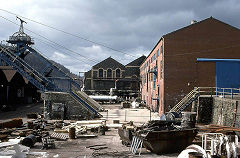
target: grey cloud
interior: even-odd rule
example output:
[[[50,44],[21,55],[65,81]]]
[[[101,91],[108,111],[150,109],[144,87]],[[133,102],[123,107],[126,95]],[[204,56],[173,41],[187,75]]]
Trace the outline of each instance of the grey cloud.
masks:
[[[240,14],[240,2],[236,0],[184,0],[123,0],[119,1],[115,0],[87,0],[83,1],[75,0],[43,0],[36,2],[22,0],[21,3],[17,0],[13,1],[3,2],[1,8],[11,11],[52,26],[59,28],[68,32],[82,36],[89,39],[106,45],[127,53],[138,56],[142,54],[148,55],[161,36],[175,30],[190,24],[191,19],[202,20],[211,16],[215,17],[230,24],[239,28],[240,24],[238,15]],[[73,37],[28,21],[26,27],[54,41],[87,57],[96,59],[100,61],[110,56],[116,59],[119,59],[121,63],[126,64],[135,58],[133,58],[100,46],[94,48],[95,44]],[[74,73],[87,70],[96,63],[73,54],[68,51],[58,47],[58,51],[44,44],[37,40],[37,36],[29,32],[27,32],[36,38],[36,46],[45,54],[54,60],[53,57],[55,51],[65,54],[70,54],[68,59],[59,60],[60,63],[67,66]],[[0,37],[3,39],[17,31],[18,27],[8,23],[0,18],[1,29],[0,27]],[[1,12],[0,15],[5,16],[16,22],[14,16]],[[79,59],[70,61],[72,57]],[[88,65],[80,61],[79,60],[84,60]]]

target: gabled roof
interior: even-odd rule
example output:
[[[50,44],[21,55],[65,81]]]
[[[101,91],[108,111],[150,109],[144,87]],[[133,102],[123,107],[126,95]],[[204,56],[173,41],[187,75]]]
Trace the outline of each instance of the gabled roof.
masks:
[[[240,29],[238,29],[238,28],[228,24],[217,19],[212,17],[212,16],[210,17],[205,19],[201,21],[197,22],[193,24],[191,24],[187,26],[181,28],[166,34],[162,36],[159,40],[155,45],[149,54],[143,62],[144,63],[145,61],[150,55],[156,47],[160,42],[162,40],[165,38],[167,38],[167,37],[172,35],[181,31],[189,28],[200,24],[206,22],[210,21],[211,22],[215,21],[216,22],[223,24],[236,30],[240,31]]]
[[[143,55],[142,56],[131,62],[126,65],[126,67],[131,66],[140,66],[145,59],[147,57]]]
[[[110,68],[115,69],[119,68],[121,69],[125,69],[125,66],[120,63],[114,59],[110,57],[106,59],[97,64],[92,67],[93,69],[97,69],[101,68],[106,69]]]
[[[171,32],[164,35],[163,36],[163,37],[167,37],[167,36],[172,34],[177,33],[182,30],[186,29],[190,27],[192,27],[196,25],[198,25],[202,23],[207,22],[215,21],[230,27],[232,28],[240,31],[238,28],[228,24],[215,18],[213,18],[212,16],[210,17],[198,22],[196,22],[187,26],[181,28]]]

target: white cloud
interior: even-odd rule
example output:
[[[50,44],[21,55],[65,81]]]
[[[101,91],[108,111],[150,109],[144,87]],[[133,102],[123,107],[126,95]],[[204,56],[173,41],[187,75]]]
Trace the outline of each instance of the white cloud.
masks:
[[[53,59],[58,60],[63,60],[67,58],[67,56],[63,54],[58,52],[54,52],[52,56]]]

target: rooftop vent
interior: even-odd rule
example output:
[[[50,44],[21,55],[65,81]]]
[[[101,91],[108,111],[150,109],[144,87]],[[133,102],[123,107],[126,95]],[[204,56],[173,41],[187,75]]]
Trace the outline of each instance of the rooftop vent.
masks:
[[[191,22],[189,23],[193,24],[197,23],[197,20],[191,20]]]

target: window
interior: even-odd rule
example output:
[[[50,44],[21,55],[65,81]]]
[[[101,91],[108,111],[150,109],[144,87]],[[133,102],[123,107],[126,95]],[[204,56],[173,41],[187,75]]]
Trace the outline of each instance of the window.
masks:
[[[155,54],[154,53],[153,60],[157,59],[156,58]]]
[[[151,81],[153,81],[153,77],[155,77],[153,75],[155,74],[151,73]],[[153,69],[150,70],[153,71]]]
[[[159,55],[159,48],[157,51],[157,58]]]
[[[121,71],[119,70],[121,69],[116,69],[116,78],[120,78]]]
[[[154,91],[156,87],[156,76],[157,75],[153,74],[154,78],[153,81],[154,79],[153,83],[154,81],[153,87]],[[156,68],[155,66],[154,71],[157,71],[157,67]]]
[[[149,72],[148,73],[148,78],[150,82],[151,80],[151,76]]]
[[[160,65],[160,77],[162,80],[163,76],[163,62],[161,60]]]
[[[163,55],[163,44],[161,47],[161,55]]]
[[[98,74],[99,78],[103,78],[103,69],[99,69],[98,72]]]
[[[146,72],[146,76],[144,77],[146,77],[145,82],[149,83],[146,81],[148,81],[148,77]]]
[[[147,98],[146,105],[148,105],[148,95]]]
[[[113,70],[109,69],[107,71],[107,78],[112,78],[112,71]]]

